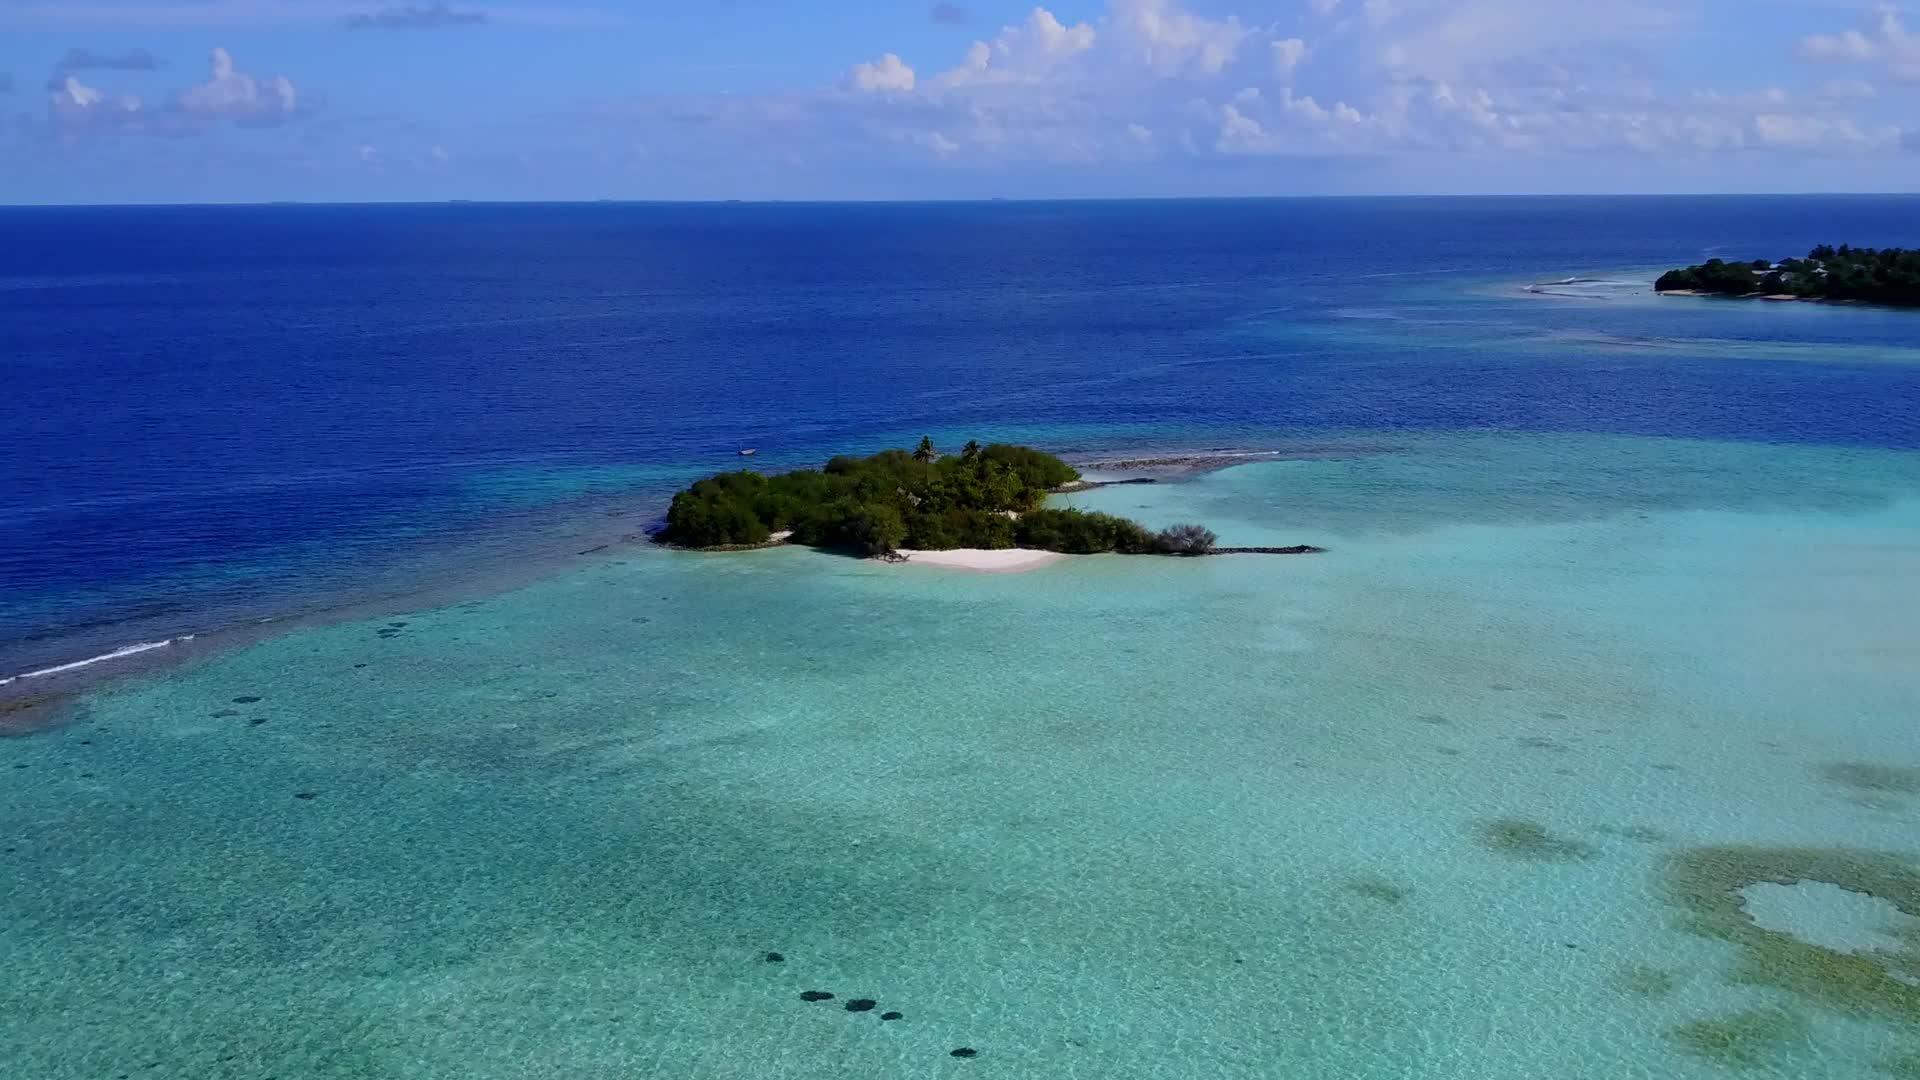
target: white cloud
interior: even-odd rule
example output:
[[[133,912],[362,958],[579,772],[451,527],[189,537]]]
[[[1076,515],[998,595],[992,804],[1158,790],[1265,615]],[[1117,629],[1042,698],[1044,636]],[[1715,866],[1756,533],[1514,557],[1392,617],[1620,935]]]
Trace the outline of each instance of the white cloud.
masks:
[[[79,28],[99,28],[122,34],[130,29],[161,29],[339,25],[369,15],[369,0],[10,0],[0,6],[0,27],[69,31]],[[600,28],[621,25],[626,18],[608,10],[525,3],[512,6],[495,6],[469,12],[443,12],[455,23],[489,22],[569,28]],[[412,9],[401,17],[434,19],[434,9]],[[379,24],[390,25],[392,20],[376,15]]]
[[[1003,27],[991,41],[975,41],[969,48],[960,64],[939,77],[939,85],[950,86],[999,82],[1037,81],[1045,78],[1078,56],[1094,48],[1098,34],[1091,24],[1083,22],[1068,26],[1045,8],[1035,7],[1023,23]]]
[[[77,78],[70,76],[64,80],[62,88],[53,94],[52,101],[56,107],[71,108],[83,110],[100,105],[104,100],[101,91],[85,86]],[[139,108],[138,99],[134,97],[129,106],[130,110]]]
[[[48,120],[56,131],[67,136],[90,133],[138,133],[149,129],[149,117],[140,98],[133,95],[111,95],[97,88],[85,85],[76,77],[67,75],[57,88],[48,93]]]
[[[1856,79],[1829,80],[1821,86],[1820,95],[1824,100],[1835,102],[1855,102],[1872,100],[1877,97],[1877,92],[1872,84]]]
[[[114,95],[82,83],[76,76],[67,75],[51,88],[48,101],[49,121],[60,134],[134,134],[177,137],[198,134],[223,121],[245,126],[270,126],[300,115],[298,92],[286,77],[260,78],[239,71],[227,50],[218,47],[213,50],[208,80],[184,89],[162,104],[150,107],[135,95]]]
[[[1163,75],[1187,72],[1216,75],[1236,59],[1238,48],[1248,34],[1235,15],[1220,19],[1210,19],[1181,10],[1168,0],[1112,0],[1109,20],[1150,70]]]
[[[1797,51],[1803,59],[1818,63],[1858,64],[1883,64],[1889,78],[1897,82],[1920,83],[1920,36],[1906,27],[1898,10],[1891,7],[1883,7],[1870,14],[1865,30],[1850,29],[1837,33],[1808,35],[1800,40]]]
[[[112,110],[131,113],[141,109],[141,102],[137,96],[127,95],[109,99],[103,91],[84,85],[76,76],[66,76],[60,89],[51,94],[51,103],[57,109],[83,112],[98,109]]]
[[[1871,62],[1879,56],[1878,46],[1859,31],[1850,29],[1837,34],[1813,34],[1800,39],[1798,50],[1803,58],[1817,62]]]
[[[960,144],[938,131],[915,133],[913,141],[941,157],[953,155],[961,149]]]
[[[1751,128],[1756,142],[1763,147],[1813,151],[1832,151],[1849,147],[1868,148],[1880,137],[1861,130],[1851,119],[1781,114],[1761,114],[1752,119]]]
[[[1601,47],[1646,40],[1670,32],[1691,18],[1686,8],[1653,7],[1634,0],[1404,0],[1390,3],[1368,0],[1366,21],[1378,44],[1376,55],[1380,64],[1399,75],[1450,80],[1476,76],[1523,58],[1537,64],[1568,53],[1590,55]]]
[[[1770,87],[1752,92],[1729,94],[1712,91],[1701,91],[1693,94],[1690,99],[1691,103],[1700,107],[1739,110],[1773,110],[1789,104],[1790,96],[1784,88]]]
[[[486,12],[474,10],[455,10],[442,0],[427,6],[408,5],[351,13],[341,20],[341,24],[351,29],[439,29],[486,24],[490,20]]]
[[[1338,100],[1330,108],[1309,95],[1299,95],[1284,87],[1270,98],[1241,98],[1220,108],[1220,121],[1214,145],[1217,152],[1229,155],[1341,156],[1367,152],[1387,128],[1388,120],[1379,114],[1369,114]]]
[[[893,53],[849,71],[846,85],[879,93],[826,92],[709,100],[689,120],[631,135],[724,161],[740,147],[779,143],[818,162],[869,158],[879,149],[920,167],[932,159],[963,169],[1011,164],[1066,165],[1163,160],[1174,164],[1214,156],[1386,161],[1423,155],[1485,162],[1488,176],[1523,158],[1639,155],[1655,170],[1698,166],[1707,155],[1838,157],[1897,152],[1903,134],[1862,114],[1872,90],[1856,83],[1819,92],[1752,83],[1679,94],[1664,91],[1635,50],[1677,19],[1648,8],[1561,0],[1356,0],[1327,5],[1332,24],[1289,37],[1290,28],[1194,14],[1171,0],[1111,0],[1104,16],[1069,24],[1044,7],[966,48],[956,67],[921,80]],[[683,115],[694,106],[682,101],[658,109]],[[1498,32],[1510,15],[1512,35]]]
[[[298,107],[298,96],[294,85],[284,76],[261,79],[237,70],[232,57],[226,49],[217,47],[211,53],[209,80],[181,91],[176,100],[179,110],[190,115],[212,118],[225,118],[244,125],[260,125],[277,123],[295,114]]]
[[[1082,52],[1092,47],[1096,33],[1089,24],[1082,22],[1069,27],[1059,21],[1052,13],[1041,7],[1036,7],[1023,27],[1006,29],[1001,36],[1000,42],[1018,41],[1023,36],[1040,55],[1063,56]]]
[[[1250,149],[1257,150],[1265,145],[1268,137],[1262,125],[1256,120],[1244,114],[1235,105],[1227,104],[1220,108],[1220,124],[1216,148],[1227,153],[1239,152]]]
[[[854,89],[869,92],[901,92],[913,90],[916,84],[915,72],[895,54],[888,52],[875,62],[855,64],[847,73],[847,82]]]
[[[1291,80],[1296,69],[1308,54],[1308,48],[1304,40],[1297,37],[1273,40],[1270,44],[1276,77],[1282,81]]]

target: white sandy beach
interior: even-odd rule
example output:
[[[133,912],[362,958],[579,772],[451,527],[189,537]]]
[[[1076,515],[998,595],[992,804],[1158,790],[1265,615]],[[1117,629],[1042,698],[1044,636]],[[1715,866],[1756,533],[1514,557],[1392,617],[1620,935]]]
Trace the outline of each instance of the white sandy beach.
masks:
[[[959,549],[932,551],[900,549],[899,553],[908,557],[907,565],[926,565],[993,573],[1014,573],[1031,571],[1070,557],[1060,553],[1036,550],[1015,548],[1011,549]]]

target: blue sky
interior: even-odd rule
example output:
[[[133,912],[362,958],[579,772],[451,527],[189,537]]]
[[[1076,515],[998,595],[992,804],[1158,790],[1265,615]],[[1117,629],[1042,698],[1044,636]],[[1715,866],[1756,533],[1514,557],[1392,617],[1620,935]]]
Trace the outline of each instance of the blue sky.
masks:
[[[1408,193],[1920,190],[1920,14],[1911,6],[1820,0],[1095,0],[1049,3],[716,0],[638,4],[581,0],[0,0],[0,203],[421,199],[931,198]]]

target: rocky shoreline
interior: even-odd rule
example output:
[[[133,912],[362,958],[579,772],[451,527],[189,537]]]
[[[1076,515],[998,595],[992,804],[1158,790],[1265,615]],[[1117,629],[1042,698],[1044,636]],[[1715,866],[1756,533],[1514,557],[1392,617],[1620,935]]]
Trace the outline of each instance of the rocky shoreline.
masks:
[[[1339,459],[1357,455],[1395,452],[1399,447],[1381,443],[1304,443],[1269,449],[1245,450],[1206,450],[1111,458],[1078,458],[1072,463],[1078,468],[1106,472],[1143,472],[1164,473],[1166,479],[1181,479],[1246,464],[1283,461]],[[1130,480],[1093,483],[1138,483],[1163,482],[1161,478],[1139,478]]]
[[[1145,485],[1161,483],[1160,479],[1147,477],[1138,477],[1111,481],[1094,481],[1082,479],[1051,489],[1051,494],[1070,494],[1114,486]]]

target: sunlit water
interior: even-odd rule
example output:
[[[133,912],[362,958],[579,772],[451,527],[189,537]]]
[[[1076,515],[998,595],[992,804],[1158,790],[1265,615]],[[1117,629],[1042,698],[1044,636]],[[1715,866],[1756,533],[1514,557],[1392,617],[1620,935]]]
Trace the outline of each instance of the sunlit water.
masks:
[[[1663,882],[1666,858],[1711,843],[1920,854],[1920,455],[1901,451],[1593,436],[1429,435],[1375,440],[1347,455],[1248,465],[1172,484],[1106,488],[1072,500],[1158,524],[1202,519],[1231,543],[1320,543],[1327,555],[1189,560],[1089,557],[1010,577],[882,565],[791,550],[705,556],[629,546],[493,598],[310,629],[89,697],[71,727],[1,744],[0,1060],[22,1078],[566,1077],[1312,1077],[1462,1080],[1884,1076],[1920,1055],[1914,1019],[1742,979],[1737,946],[1693,932]],[[1859,938],[1860,912],[1811,888],[1767,917]],[[1680,1034],[1690,1022],[1760,1016],[1720,1052]]]

